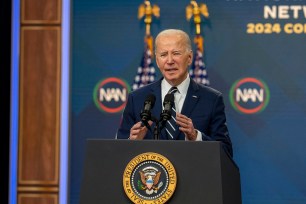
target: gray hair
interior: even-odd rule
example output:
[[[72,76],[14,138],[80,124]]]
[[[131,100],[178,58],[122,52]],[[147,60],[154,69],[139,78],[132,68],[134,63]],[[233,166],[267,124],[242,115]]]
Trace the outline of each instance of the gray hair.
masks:
[[[189,35],[185,32],[181,30],[177,29],[166,29],[168,30],[161,31],[157,36],[155,40],[155,53],[156,51],[157,45],[157,41],[160,36],[175,35],[180,35],[184,40],[186,44],[186,47],[188,51],[192,51],[191,41]]]

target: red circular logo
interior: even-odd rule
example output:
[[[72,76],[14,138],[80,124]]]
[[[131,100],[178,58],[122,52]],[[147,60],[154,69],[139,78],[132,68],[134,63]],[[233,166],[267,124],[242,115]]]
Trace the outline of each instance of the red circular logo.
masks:
[[[268,88],[266,84],[261,80],[255,78],[249,77],[248,78],[244,78],[237,81],[232,85],[229,96],[230,98],[231,105],[238,111],[242,113],[249,114],[253,114],[261,111],[264,110],[268,103],[270,98],[270,93]]]
[[[115,77],[109,77],[111,78],[104,79],[98,82],[94,89],[93,98],[96,105],[100,110],[110,113],[114,113],[119,112],[123,110],[126,104],[128,95],[130,88],[128,84],[123,80]]]

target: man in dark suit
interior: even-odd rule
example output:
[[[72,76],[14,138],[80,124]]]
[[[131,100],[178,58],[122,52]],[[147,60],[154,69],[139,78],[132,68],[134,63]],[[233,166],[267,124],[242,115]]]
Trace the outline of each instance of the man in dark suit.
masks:
[[[187,140],[188,141],[220,141],[225,151],[231,156],[233,155],[231,142],[226,123],[225,108],[222,95],[220,92],[214,89],[197,83],[189,77],[188,70],[192,62],[193,55],[190,38],[186,33],[180,30],[171,29],[165,30],[158,34],[155,41],[155,49],[156,63],[164,77],[157,81],[130,93],[128,99],[123,115],[122,121],[117,133],[117,139],[128,139],[133,140],[154,139],[153,131],[148,131],[148,129],[141,121],[140,113],[142,112],[144,102],[149,94],[153,94],[156,98],[156,102],[150,113],[157,118],[161,115],[164,96],[175,87],[174,96],[174,104],[177,116],[173,117],[174,123],[169,122],[164,129],[160,132],[159,139]],[[149,121],[149,125],[152,125],[153,121]]]

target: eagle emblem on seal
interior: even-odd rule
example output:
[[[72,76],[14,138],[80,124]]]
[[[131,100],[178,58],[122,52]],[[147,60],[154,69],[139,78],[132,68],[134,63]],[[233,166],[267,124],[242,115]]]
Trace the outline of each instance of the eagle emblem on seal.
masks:
[[[142,190],[146,192],[146,194],[150,195],[154,193],[157,193],[160,188],[163,184],[163,182],[159,182],[161,174],[162,173],[155,168],[151,166],[149,166],[140,171],[139,172],[141,180],[138,180],[138,186],[139,190]]]

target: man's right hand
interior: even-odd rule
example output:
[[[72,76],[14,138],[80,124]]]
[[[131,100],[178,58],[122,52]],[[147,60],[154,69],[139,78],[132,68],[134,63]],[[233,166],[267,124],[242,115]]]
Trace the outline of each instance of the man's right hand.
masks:
[[[143,126],[141,122],[136,123],[133,127],[132,127],[130,131],[130,135],[129,139],[132,140],[143,140],[143,139],[145,136],[148,130],[147,127]],[[148,122],[150,126],[154,123],[151,121]]]

